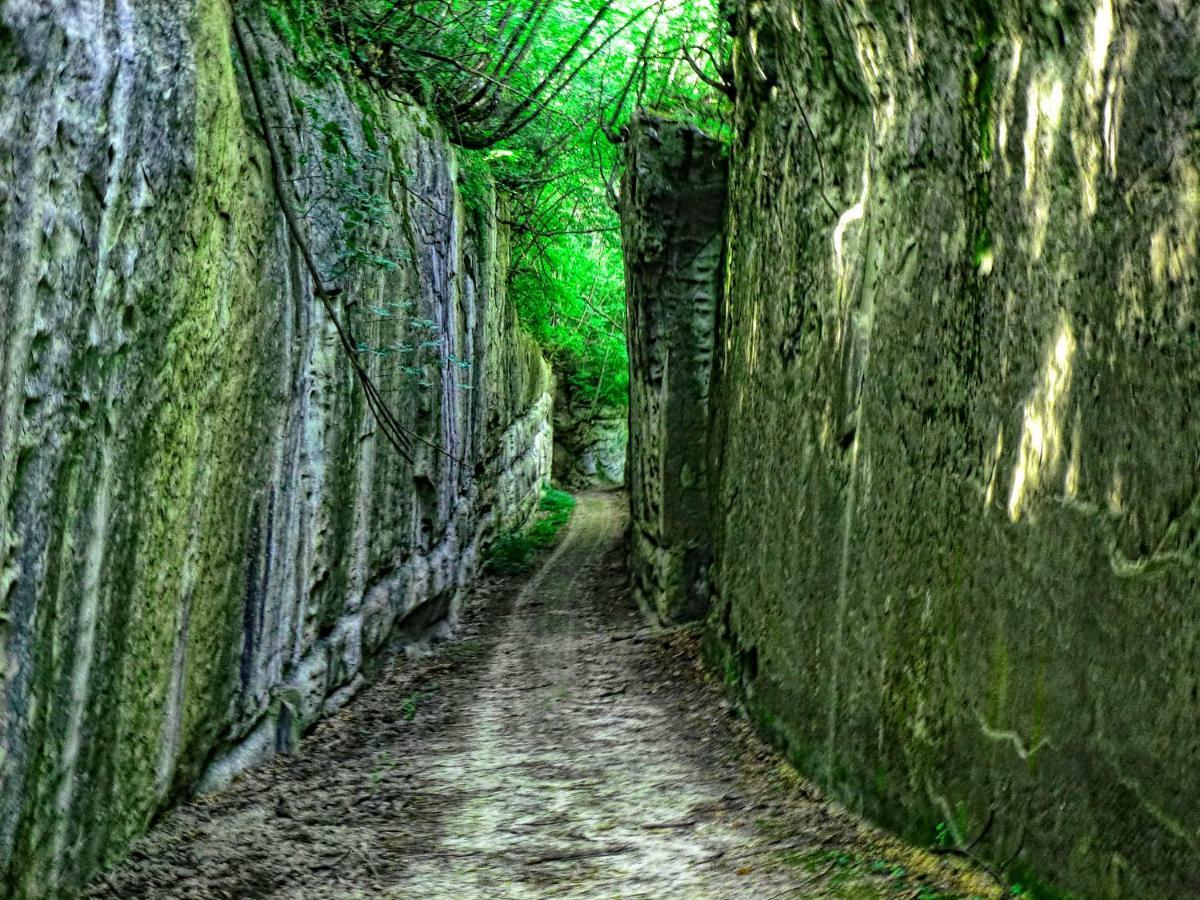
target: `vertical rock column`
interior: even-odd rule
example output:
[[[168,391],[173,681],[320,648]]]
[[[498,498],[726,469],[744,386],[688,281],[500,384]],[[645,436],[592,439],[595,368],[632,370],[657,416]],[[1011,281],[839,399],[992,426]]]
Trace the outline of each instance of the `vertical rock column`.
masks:
[[[727,166],[721,143],[686,125],[640,116],[631,124],[621,202],[621,215],[626,264],[630,374],[630,442],[628,476],[632,517],[631,564],[635,593],[643,607],[667,624],[703,618],[708,606],[708,571],[711,555],[708,521],[707,458],[710,388],[717,300],[721,293]]]

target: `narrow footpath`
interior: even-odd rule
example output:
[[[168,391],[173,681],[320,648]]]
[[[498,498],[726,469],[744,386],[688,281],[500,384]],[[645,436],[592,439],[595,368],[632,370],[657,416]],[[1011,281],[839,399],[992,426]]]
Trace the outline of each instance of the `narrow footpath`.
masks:
[[[682,898],[896,897],[920,899],[999,896],[995,886],[954,859],[913,850],[862,824],[821,797],[758,742],[696,662],[697,638],[686,634],[660,635],[646,631],[626,592],[621,543],[625,521],[621,494],[582,496],[566,535],[536,575],[523,581],[485,583],[465,617],[461,636],[423,659],[401,659],[347,710],[317,728],[297,755],[247,775],[226,792],[179,808],[136,845],[127,862],[93,883],[90,898]]]

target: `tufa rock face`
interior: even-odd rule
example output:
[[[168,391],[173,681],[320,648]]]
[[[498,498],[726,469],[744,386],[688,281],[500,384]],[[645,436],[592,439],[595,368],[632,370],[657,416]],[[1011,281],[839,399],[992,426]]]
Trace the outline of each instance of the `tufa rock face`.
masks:
[[[559,378],[553,427],[555,442],[553,472],[555,483],[574,489],[614,489],[624,485],[629,432],[627,409],[607,406],[578,397],[565,378]]]
[[[714,347],[715,313],[722,286],[721,271],[728,169],[721,144],[689,126],[640,115],[631,125],[620,209],[627,268],[629,354],[631,368],[629,482],[631,510],[631,565],[635,592],[643,607],[665,623],[703,618],[708,606],[708,571],[711,555],[708,521],[708,460],[709,394]]]
[[[1200,10],[1190,3],[1143,1],[736,4],[738,133],[731,186],[728,289],[720,342],[718,439],[722,461],[716,494],[718,626],[750,707],[806,770],[850,804],[927,842],[938,823],[1025,883],[1027,874],[1088,897],[1187,897],[1200,895],[1200,420],[1200,357],[1196,298],[1200,236]]]
[[[341,286],[368,365],[404,425],[443,449],[421,445],[411,466],[373,435],[374,424],[286,229],[271,185],[271,164],[231,46],[227,3],[209,0],[162,4],[54,4],[17,0],[0,8],[0,390],[0,883],[5,897],[68,893],[100,865],[115,858],[166,803],[202,780],[210,788],[294,742],[305,727],[350,699],[390,641],[414,640],[453,620],[487,536],[525,520],[549,471],[553,378],[504,297],[506,239],[459,199],[452,149],[420,111],[376,97],[361,85],[313,87],[288,76],[288,57],[261,21],[252,23],[275,136],[290,166],[320,266]],[[374,197],[370,230],[351,241],[341,223],[365,194]],[[345,159],[368,161],[351,172]]]

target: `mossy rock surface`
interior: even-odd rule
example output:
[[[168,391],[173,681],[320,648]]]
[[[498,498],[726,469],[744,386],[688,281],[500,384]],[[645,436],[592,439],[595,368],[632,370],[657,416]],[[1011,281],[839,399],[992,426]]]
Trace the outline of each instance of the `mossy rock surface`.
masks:
[[[65,896],[124,849],[162,809],[202,781],[212,787],[269,755],[347,699],[372,671],[396,624],[452,616],[493,532],[527,519],[550,472],[553,384],[544,360],[518,328],[504,288],[507,239],[465,210],[456,185],[457,160],[442,132],[417,108],[303,69],[287,47],[284,19],[246,20],[275,138],[303,207],[317,198],[308,237],[319,266],[340,287],[370,370],[404,426],[446,452],[420,443],[410,465],[382,442],[286,229],[271,179],[271,163],[231,36],[228,3],[206,0],[87,11],[16,1],[0,11],[0,296],[0,740],[0,897]],[[404,361],[375,351],[401,345],[415,348]]]
[[[896,6],[862,2],[737,5],[738,136],[733,153],[727,290],[715,388],[716,640],[736,687],[803,768],[852,805],[922,841],[943,821],[994,862],[1012,861],[1011,877],[1088,897],[1196,896],[1200,825],[1200,616],[1199,341],[1195,322],[1200,170],[1194,123],[1200,104],[1200,36],[1193,11],[1158,2],[939,2]]]

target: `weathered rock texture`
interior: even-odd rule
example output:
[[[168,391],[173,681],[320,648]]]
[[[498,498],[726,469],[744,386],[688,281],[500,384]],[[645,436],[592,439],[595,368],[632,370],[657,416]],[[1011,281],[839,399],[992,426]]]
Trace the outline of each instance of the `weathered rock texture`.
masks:
[[[573,489],[615,488],[624,485],[629,433],[627,408],[605,405],[582,398],[571,387],[566,378],[560,378],[554,410],[554,452],[553,473],[555,483]]]
[[[716,305],[720,293],[728,167],[721,144],[689,126],[642,116],[631,124],[620,210],[626,258],[630,371],[630,444],[628,470],[631,511],[631,575],[639,603],[666,623],[702,618],[708,608],[708,571],[711,559],[708,519],[708,403],[714,347]]]
[[[380,99],[360,86],[309,86],[290,76],[287,57],[263,22],[253,22],[275,137],[292,171],[321,268],[343,287],[370,367],[403,424],[446,452],[420,444],[414,466],[406,464],[380,439],[291,241],[272,190],[269,159],[232,48],[225,2],[70,4],[11,0],[0,11],[0,542],[0,896],[66,895],[100,864],[113,859],[165,804],[203,779],[209,786],[293,743],[304,727],[348,700],[391,637],[406,640],[452,618],[488,533],[523,521],[550,466],[552,377],[535,348],[520,334],[503,293],[505,240],[462,206],[449,144],[418,110]],[[352,243],[341,221],[374,193],[370,233]],[[367,256],[391,258],[395,266],[360,263]]]
[[[940,820],[979,853],[1087,897],[1200,897],[1200,348],[1196,291],[1200,234],[1200,6],[1180,0],[736,3],[738,127],[731,188],[730,283],[720,346],[719,621],[750,705],[810,773],[854,805],[927,841]]]

